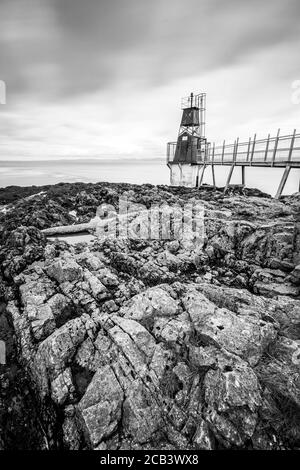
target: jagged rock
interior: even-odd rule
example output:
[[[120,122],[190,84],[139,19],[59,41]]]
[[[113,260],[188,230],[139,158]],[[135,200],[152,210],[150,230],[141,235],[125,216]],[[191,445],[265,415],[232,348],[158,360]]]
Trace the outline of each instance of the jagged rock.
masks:
[[[52,381],[51,386],[51,396],[54,402],[60,405],[64,404],[68,397],[74,393],[74,388],[70,368],[67,368]]]
[[[71,302],[70,301],[67,297],[60,293],[58,293],[54,295],[46,302],[46,305],[50,308],[54,318],[57,326],[60,326],[68,316],[68,312],[66,312],[70,306]]]
[[[167,246],[168,250],[172,253],[176,253],[179,249],[180,248],[180,244],[178,240],[174,240],[174,241],[168,243]]]
[[[145,375],[147,370],[146,365],[146,359],[145,355],[138,347],[127,332],[126,333],[123,329],[116,325],[108,331],[109,335],[112,340],[123,353],[127,360],[129,364],[133,369],[137,373],[142,376]]]
[[[85,324],[82,318],[78,318],[71,320],[55,331],[42,342],[40,344],[34,357],[33,362],[28,366],[30,367],[37,387],[42,396],[48,395],[48,380],[54,380],[64,369],[66,364],[74,355],[78,346],[83,340],[87,332],[86,331]]]
[[[283,337],[281,337],[274,345],[268,358],[259,365],[257,370],[260,378],[274,393],[280,395],[293,402],[299,407],[300,405],[300,342]]]
[[[133,297],[126,306],[121,309],[121,314],[128,318],[143,322],[156,317],[168,317],[173,316],[179,313],[179,303],[171,297],[166,291],[159,287],[154,287],[149,289],[144,293],[139,294]]]
[[[92,294],[94,298],[98,300],[102,300],[108,297],[108,293],[106,288],[102,282],[94,275],[87,270],[84,270],[84,279],[88,284],[90,288]]]
[[[291,281],[296,285],[300,285],[300,264],[295,267],[295,269],[290,273],[291,279]]]
[[[83,276],[83,271],[81,267],[71,258],[62,260],[58,260],[46,267],[45,270],[48,276],[53,279],[59,283],[70,282],[74,281],[81,280]]]
[[[65,408],[65,418],[62,425],[63,437],[63,442],[66,449],[71,450],[79,450],[80,448],[81,437],[79,429],[77,424],[75,415],[76,411],[74,406],[70,405]]]
[[[204,382],[205,394],[205,399],[208,405],[214,407],[220,412],[226,412],[228,409],[236,407],[248,407],[249,411],[254,412],[258,408],[261,403],[258,380],[253,371],[248,367],[243,366],[230,371],[230,367],[222,371],[218,370],[211,370],[206,374]]]
[[[144,443],[151,439],[151,436],[157,431],[158,431],[162,424],[162,415],[161,408],[155,399],[155,397],[144,385],[140,378],[132,382],[131,386],[127,391],[126,398],[123,407],[123,419],[124,433],[133,436],[135,441],[139,443]]]
[[[247,360],[251,365],[255,365],[259,360],[268,344],[275,340],[277,332],[272,324],[261,320],[258,320],[251,316],[238,316],[227,309],[219,308],[207,299],[202,293],[191,290],[183,300],[186,309],[190,316],[196,331],[202,341],[225,349]]]
[[[7,309],[18,348],[18,359],[36,398],[32,414],[38,413],[44,441],[38,448],[93,449],[119,450],[132,449],[216,449],[223,448],[290,449],[299,446],[300,428],[299,367],[300,303],[298,279],[298,195],[276,201],[256,191],[234,187],[229,195],[209,187],[193,189],[163,186],[114,184],[89,184],[77,183],[46,188],[40,196],[27,189],[26,200],[18,196],[5,215],[0,214],[0,256]],[[126,192],[133,204],[149,205],[166,201],[183,206],[187,202],[199,202],[205,207],[205,244],[191,240],[146,240],[105,237],[73,246],[62,240],[46,240],[40,229],[72,224],[76,209],[76,224],[88,224],[95,215],[99,201],[117,206],[119,196]]]
[[[98,276],[104,286],[111,288],[116,287],[119,283],[117,276],[112,273],[109,269],[105,268],[104,268],[99,271]]]
[[[268,304],[269,315],[276,319],[280,326],[281,334],[288,338],[296,340],[300,340],[300,300],[291,299],[291,297],[279,296],[276,301],[270,302]]]
[[[203,419],[197,427],[195,434],[193,438],[193,442],[197,450],[213,450],[214,448],[214,441],[212,435],[212,434],[208,425]]]
[[[193,330],[189,320],[188,314],[185,312],[172,319],[161,317],[156,319],[153,326],[153,333],[156,338],[164,341],[170,343],[179,343],[183,344],[188,341],[189,336],[191,335]]]
[[[117,428],[121,415],[124,397],[122,389],[111,367],[107,365],[97,370],[85,394],[78,405],[78,412],[82,422],[84,432],[88,441],[93,448],[99,445],[103,438],[109,437]]]
[[[15,230],[11,232],[7,239],[5,244],[6,248],[10,248],[14,249],[19,250],[20,254],[25,252],[29,245],[34,245],[38,246],[40,245],[45,246],[46,242],[46,238],[36,227],[32,226],[27,227],[21,226]]]
[[[124,332],[127,333],[134,342],[138,348],[148,359],[150,361],[153,355],[155,348],[156,344],[154,339],[148,331],[141,325],[137,322],[133,320],[125,318],[119,317],[112,317],[112,321],[121,327]]]
[[[258,417],[258,411],[262,402],[259,383],[256,375],[246,362],[239,358],[239,357],[224,350],[219,349],[214,346],[202,347],[194,347],[190,348],[190,360],[192,364],[200,370],[205,370],[209,369],[204,378],[205,406],[204,415],[205,419],[214,431],[216,437],[226,446],[231,445],[242,446],[244,442],[253,435],[256,425]]]
[[[275,269],[277,269],[289,272],[294,269],[294,265],[293,263],[288,261],[282,260],[276,258],[272,258],[269,263],[270,268]]]
[[[156,345],[152,359],[150,364],[150,368],[155,374],[158,379],[162,379],[167,367],[169,367],[172,362],[174,353],[171,351],[165,346],[161,343],[160,343]]]
[[[50,307],[46,305],[41,305],[37,307],[32,307],[28,313],[28,318],[30,318],[32,331],[34,336],[38,341],[50,335],[55,329],[55,320]]]
[[[207,406],[205,413],[205,418],[213,428],[222,441],[228,441],[235,445],[240,446],[249,438],[253,435],[257,421],[257,412],[261,404],[261,399],[258,380],[254,372],[248,367],[243,367],[239,366],[232,370],[212,370],[208,371],[204,379],[205,399]]]
[[[6,292],[6,288],[4,283],[1,277],[0,278],[0,301],[4,300],[5,298]]]
[[[100,259],[100,258],[96,256],[88,250],[87,250],[76,255],[76,261],[83,267],[87,268],[87,269],[92,271],[96,271],[102,268],[104,268],[104,264]]]
[[[11,279],[25,269],[27,265],[33,263],[33,262],[42,258],[44,253],[44,248],[46,244],[46,239],[42,233],[35,227],[30,226],[26,227],[20,226],[18,229],[14,230],[8,235],[2,253],[0,253],[0,259],[2,262],[2,267],[4,278]]]
[[[282,295],[295,297],[299,296],[299,288],[292,285],[271,283],[267,284],[262,282],[256,282],[254,286],[254,292],[258,293],[267,297],[276,297]]]

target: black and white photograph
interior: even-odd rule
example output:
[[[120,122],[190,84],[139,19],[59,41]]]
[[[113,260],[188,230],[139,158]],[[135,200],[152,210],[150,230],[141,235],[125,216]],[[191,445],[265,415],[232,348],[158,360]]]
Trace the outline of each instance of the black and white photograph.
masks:
[[[74,456],[91,468],[104,465],[134,468],[151,464],[204,467],[204,456],[269,455],[300,449],[300,0],[0,0],[0,455],[30,455],[31,460]]]

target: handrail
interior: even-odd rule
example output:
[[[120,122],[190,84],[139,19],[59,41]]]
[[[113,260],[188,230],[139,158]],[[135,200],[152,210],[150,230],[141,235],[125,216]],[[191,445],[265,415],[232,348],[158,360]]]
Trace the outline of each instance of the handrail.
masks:
[[[256,135],[252,140],[251,138],[246,142],[239,142],[239,138],[233,143],[226,144],[225,140],[222,145],[213,144],[207,147],[205,151],[200,148],[196,154],[196,163],[211,163],[226,164],[233,163],[237,164],[241,163],[251,165],[258,163],[264,166],[273,166],[279,163],[289,161],[293,167],[293,163],[300,164],[300,133],[296,133],[296,130],[291,134],[280,136],[278,131],[277,136],[273,137],[269,136],[264,139],[256,139]],[[177,142],[169,142],[167,149],[167,163],[172,163],[174,160]],[[202,157],[204,152],[204,159]]]

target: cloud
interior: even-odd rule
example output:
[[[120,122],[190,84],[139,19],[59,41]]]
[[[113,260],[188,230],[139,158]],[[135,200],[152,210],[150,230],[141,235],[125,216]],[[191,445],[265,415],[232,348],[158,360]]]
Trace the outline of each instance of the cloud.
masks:
[[[145,155],[162,155],[165,150],[165,141],[176,138],[180,114],[178,104],[181,96],[193,91],[207,91],[208,97],[207,130],[211,139],[235,138],[239,134],[247,136],[257,131],[263,133],[275,131],[278,125],[288,130],[299,122],[299,107],[291,104],[291,83],[300,77],[299,63],[300,33],[299,15],[300,5],[298,0],[251,0],[153,0],[149,2],[136,0],[0,0],[0,78],[7,83],[7,105],[0,107],[0,124],[3,138],[0,144],[0,158],[59,158],[68,156]]]

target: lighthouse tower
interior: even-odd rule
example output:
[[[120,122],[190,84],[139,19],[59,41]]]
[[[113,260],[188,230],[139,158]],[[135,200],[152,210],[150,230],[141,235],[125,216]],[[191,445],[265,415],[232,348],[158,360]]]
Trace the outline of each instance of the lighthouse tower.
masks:
[[[170,169],[170,173],[171,185],[196,186],[197,174],[199,170],[199,165],[204,163],[207,152],[208,145],[205,136],[205,111],[206,93],[195,94],[191,93],[188,97],[183,98],[181,106],[182,111],[182,115],[177,142],[172,142],[168,143],[167,156],[167,163]]]

